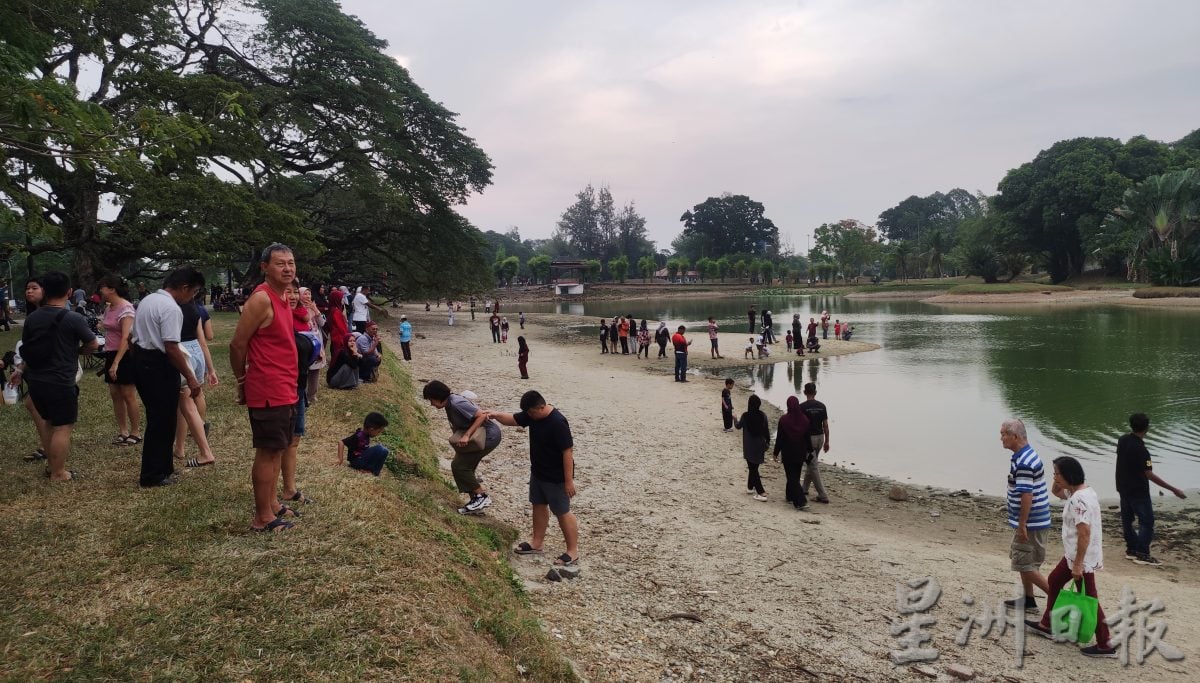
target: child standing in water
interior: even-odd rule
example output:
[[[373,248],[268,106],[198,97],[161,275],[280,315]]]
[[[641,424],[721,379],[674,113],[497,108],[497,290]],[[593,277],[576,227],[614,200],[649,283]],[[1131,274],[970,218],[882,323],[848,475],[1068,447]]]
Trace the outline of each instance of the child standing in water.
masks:
[[[523,336],[518,336],[518,368],[522,379],[529,379],[527,368],[527,363],[530,355],[530,351],[525,339]]]

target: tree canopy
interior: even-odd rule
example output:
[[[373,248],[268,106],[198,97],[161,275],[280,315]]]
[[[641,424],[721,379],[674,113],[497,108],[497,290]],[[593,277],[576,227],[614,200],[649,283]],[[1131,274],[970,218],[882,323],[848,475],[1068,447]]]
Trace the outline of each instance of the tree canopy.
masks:
[[[294,246],[306,271],[330,276],[372,278],[400,292],[441,288],[448,282],[466,288],[487,281],[479,233],[451,208],[490,183],[492,163],[455,122],[455,115],[432,100],[385,51],[386,44],[331,0],[259,0],[239,5],[218,0],[133,0],[117,3],[15,0],[2,10],[0,53],[0,165],[0,223],[7,252],[70,253],[77,273],[88,282],[103,268],[131,273],[160,269],[182,260],[245,274],[256,250],[276,239]]]
[[[765,217],[764,205],[745,196],[726,193],[719,197],[710,197],[683,214],[679,220],[684,223],[684,230],[676,242],[676,250],[694,259],[706,256],[716,258],[727,254],[746,253],[773,256],[778,255],[780,245],[779,230],[771,220]]]

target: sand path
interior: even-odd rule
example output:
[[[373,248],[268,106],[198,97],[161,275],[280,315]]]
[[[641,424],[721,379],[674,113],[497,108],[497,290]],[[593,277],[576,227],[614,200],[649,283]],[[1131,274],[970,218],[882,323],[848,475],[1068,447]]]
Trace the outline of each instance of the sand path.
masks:
[[[976,633],[966,648],[955,646],[964,591],[976,599],[976,608],[1010,596],[1015,575],[1007,569],[1008,532],[999,502],[909,486],[909,501],[888,501],[888,482],[852,471],[825,467],[825,479],[833,503],[798,512],[783,502],[783,469],[769,461],[762,470],[770,501],[758,504],[747,497],[739,433],[722,434],[718,409],[720,381],[698,377],[685,385],[670,381],[668,361],[602,356],[592,345],[555,343],[568,317],[536,315],[522,332],[515,325],[507,345],[492,344],[484,316],[459,315],[455,327],[448,327],[443,313],[407,309],[418,334],[411,371],[418,387],[427,379],[441,379],[455,390],[474,389],[486,408],[515,412],[520,394],[534,387],[569,418],[575,436],[578,494],[573,503],[581,528],[582,578],[556,584],[543,580],[551,559],[563,551],[561,535],[552,522],[544,558],[512,558],[545,625],[584,678],[594,681],[709,680],[713,681],[874,680],[928,680],[907,666],[893,667],[888,652],[899,648],[888,627],[897,618],[896,583],[933,575],[945,590],[930,630],[941,658],[929,665],[945,681],[945,666],[960,662],[974,668],[980,680],[1126,680],[1136,673],[1157,680],[1191,680],[1188,661],[1168,663],[1155,653],[1139,671],[1123,670],[1115,660],[1088,660],[1069,647],[1029,636],[1023,670],[1015,667],[1013,633],[981,639]],[[1107,568],[1099,577],[1102,604],[1114,610],[1123,584],[1129,584],[1140,598],[1163,598],[1170,642],[1192,659],[1200,655],[1195,565],[1180,561],[1165,569],[1140,568],[1120,558],[1121,541],[1110,532],[1105,539]],[[526,538],[530,524],[527,438],[523,431],[506,428],[503,442],[479,470],[496,503],[487,512],[519,528]],[[524,334],[531,344],[530,381],[517,377],[516,335]],[[1004,477],[1007,465],[998,444],[979,444],[997,452],[996,469],[980,475]],[[444,418],[431,409],[435,443],[449,434]],[[703,338],[697,338],[692,367],[708,364]],[[1060,557],[1057,513],[1048,556]],[[897,457],[920,450],[897,435]],[[837,446],[839,406],[831,406],[834,450]],[[739,412],[746,405],[744,392],[734,400]]]

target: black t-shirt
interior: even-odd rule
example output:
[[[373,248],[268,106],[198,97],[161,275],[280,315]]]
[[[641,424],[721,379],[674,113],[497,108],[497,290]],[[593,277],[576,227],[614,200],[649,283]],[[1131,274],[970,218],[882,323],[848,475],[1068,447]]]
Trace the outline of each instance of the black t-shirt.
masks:
[[[1152,470],[1152,461],[1142,439],[1134,434],[1130,433],[1122,436],[1117,442],[1116,487],[1121,496],[1133,499],[1150,499],[1149,481],[1145,473]]]
[[[23,347],[32,340],[49,337],[53,345],[48,365],[36,369],[27,362],[24,374],[25,380],[64,386],[74,386],[79,364],[81,345],[93,341],[96,337],[81,314],[67,311],[56,327],[55,319],[64,310],[60,307],[42,306],[27,315],[22,331]]]
[[[800,409],[805,413],[809,420],[809,431],[810,435],[824,435],[823,424],[828,418],[827,408],[823,403],[814,399],[810,399],[800,403]]]
[[[197,331],[201,316],[196,304],[190,302],[179,306],[184,316],[180,334],[180,342],[196,341],[198,337]]]
[[[557,409],[552,409],[550,414],[540,420],[535,420],[524,411],[513,415],[518,425],[529,428],[530,461],[532,477],[540,481],[552,483],[561,483],[565,481],[565,474],[563,466],[563,451],[573,447],[573,439],[568,421]]]

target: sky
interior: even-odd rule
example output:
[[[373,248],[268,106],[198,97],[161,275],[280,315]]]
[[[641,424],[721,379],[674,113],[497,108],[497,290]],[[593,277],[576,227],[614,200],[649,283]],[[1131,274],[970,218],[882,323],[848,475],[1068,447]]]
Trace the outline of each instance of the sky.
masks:
[[[1200,2],[1074,0],[993,2],[952,0],[822,0],[793,2],[456,0],[427,1],[343,0],[343,8],[389,42],[389,51],[428,93],[452,112],[495,164],[493,183],[459,209],[479,229],[503,232],[516,225],[524,239],[550,237],[560,216],[584,185],[608,185],[618,206],[634,201],[660,251],[681,232],[680,214],[711,196],[742,193],[762,203],[785,241],[802,254],[819,224],[852,217],[873,225],[880,213],[906,198],[959,187],[992,194],[1005,174],[1059,140],[1087,136],[1176,140],[1200,126],[1200,53],[1194,31],[1200,24]]]

